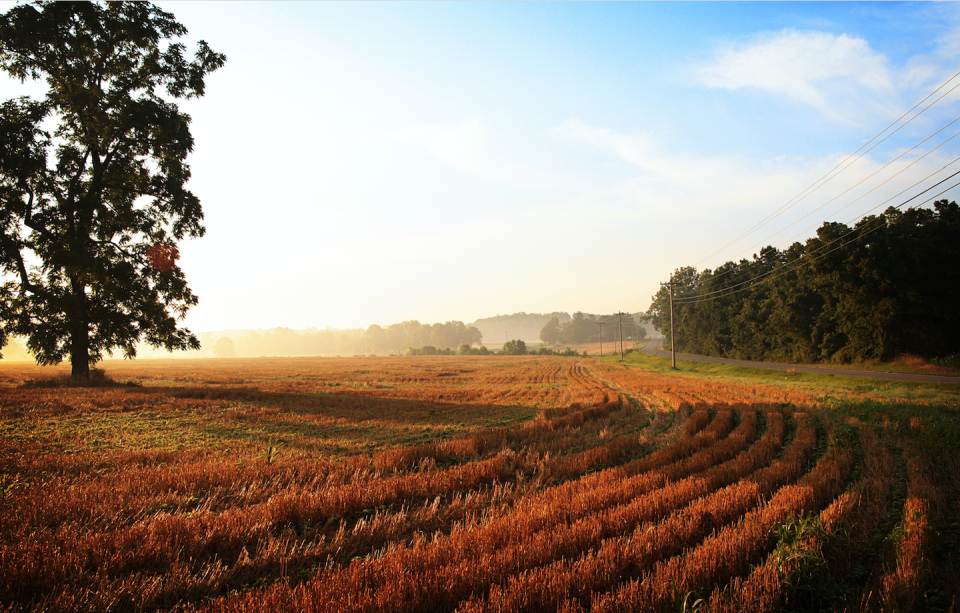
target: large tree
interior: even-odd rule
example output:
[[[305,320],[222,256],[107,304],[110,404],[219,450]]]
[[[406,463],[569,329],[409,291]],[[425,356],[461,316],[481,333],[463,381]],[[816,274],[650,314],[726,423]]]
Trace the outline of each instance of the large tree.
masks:
[[[833,222],[824,223],[805,244],[795,243],[783,252],[768,246],[752,259],[726,263],[714,271],[683,268],[674,273],[675,294],[674,313],[678,350],[740,359],[794,362],[886,360],[904,353],[940,358],[960,352],[960,262],[960,205],[942,199],[931,206],[902,210],[892,207],[878,216],[866,216],[853,227]],[[647,318],[670,338],[670,302],[668,290],[663,288],[654,296]]]
[[[540,340],[547,345],[554,345],[559,344],[562,340],[562,331],[558,317],[552,317],[544,326],[541,330],[540,335]]]
[[[41,2],[16,6],[0,17],[0,68],[19,80],[45,79],[48,89],[43,100],[14,99],[0,106],[0,225],[4,230],[0,249],[0,348],[8,334],[24,335],[39,364],[53,364],[70,359],[74,378],[89,378],[90,366],[118,347],[125,357],[134,357],[137,341],[172,350],[200,347],[196,337],[177,323],[197,301],[177,264],[177,241],[204,235],[200,200],[185,187],[191,175],[185,160],[194,147],[189,118],[173,100],[203,96],[205,76],[224,65],[225,57],[199,41],[193,60],[185,59],[186,48],[179,40],[187,31],[172,15],[148,3]],[[54,124],[52,135],[43,129]]]

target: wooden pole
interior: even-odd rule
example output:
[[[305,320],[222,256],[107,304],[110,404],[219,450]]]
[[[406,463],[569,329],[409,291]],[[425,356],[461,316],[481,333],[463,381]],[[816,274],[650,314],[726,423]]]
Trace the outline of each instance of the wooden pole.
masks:
[[[620,339],[620,360],[622,363],[624,359],[623,352],[623,344],[622,323],[621,314],[622,313],[618,312],[618,332]]]

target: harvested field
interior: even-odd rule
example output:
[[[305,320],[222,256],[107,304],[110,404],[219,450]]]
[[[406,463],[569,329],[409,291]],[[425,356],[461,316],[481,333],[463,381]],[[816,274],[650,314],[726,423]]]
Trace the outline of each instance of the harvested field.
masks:
[[[523,356],[328,358],[139,361],[108,364],[114,386],[91,388],[59,387],[48,368],[0,365],[0,611],[600,611],[751,610],[948,611],[958,595],[960,527],[960,426],[955,409],[833,397],[770,385],[678,377],[594,359]]]

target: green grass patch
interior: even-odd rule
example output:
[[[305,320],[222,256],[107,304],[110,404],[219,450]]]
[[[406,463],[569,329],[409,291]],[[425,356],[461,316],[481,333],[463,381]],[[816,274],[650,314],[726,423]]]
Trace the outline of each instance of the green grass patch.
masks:
[[[960,409],[960,384],[891,381],[820,373],[790,372],[677,359],[677,370],[670,369],[670,359],[634,352],[625,355],[625,364],[654,372],[682,377],[733,381],[791,387],[826,401],[836,396],[868,396],[873,400],[925,404],[941,404]],[[619,353],[616,357],[608,356],[602,359],[615,363],[619,361]]]

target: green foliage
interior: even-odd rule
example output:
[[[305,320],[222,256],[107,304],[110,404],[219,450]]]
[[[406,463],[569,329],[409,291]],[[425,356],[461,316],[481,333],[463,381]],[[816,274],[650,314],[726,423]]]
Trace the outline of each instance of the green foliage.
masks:
[[[636,341],[639,342],[645,341],[648,337],[647,329],[643,326],[638,326],[636,334]]]
[[[818,515],[810,513],[800,517],[789,517],[781,524],[774,526],[774,530],[777,540],[777,545],[772,555],[782,576],[789,571],[808,575],[815,569],[826,563],[819,545],[828,535]]]
[[[539,347],[536,351],[530,352],[537,355],[540,355],[569,357],[579,357],[577,351],[567,347],[565,350],[561,351],[552,350],[546,347]]]
[[[800,517],[789,517],[781,524],[774,527],[777,544],[771,555],[785,588],[786,600],[784,610],[795,611],[838,611],[849,598],[851,578],[838,575],[835,567],[846,563],[842,561],[849,556],[851,544],[848,534],[842,529],[827,530],[817,513],[809,513]],[[852,578],[853,584],[862,584],[863,577]]]
[[[16,489],[29,487],[28,483],[18,481],[16,477],[8,478],[5,474],[0,476],[0,503],[5,502],[8,498],[12,498]]]
[[[408,355],[413,356],[442,355],[454,355],[457,353],[452,349],[447,348],[439,349],[431,345],[427,345],[419,348],[409,348]]]
[[[527,351],[526,343],[521,340],[510,340],[503,345],[502,354],[507,355],[525,355]]]
[[[708,610],[708,600],[700,596],[696,591],[689,591],[683,594],[674,587],[673,590],[673,610],[677,613],[699,613]]]
[[[200,41],[193,61],[184,58],[185,46],[177,41],[187,31],[173,16],[148,3],[37,3],[16,5],[0,17],[0,67],[17,80],[43,79],[49,87],[43,101],[22,97],[0,105],[0,227],[0,270],[8,279],[0,289],[0,346],[10,333],[26,336],[28,348],[40,364],[55,364],[70,358],[74,377],[88,378],[90,366],[116,348],[133,358],[138,340],[172,351],[200,347],[196,337],[176,324],[197,301],[176,263],[176,241],[204,235],[200,200],[186,188],[191,172],[185,161],[194,144],[189,128],[190,118],[169,100],[199,97],[204,94],[204,77],[224,64],[225,58]],[[52,135],[41,129],[47,120],[56,126]]]
[[[931,363],[935,365],[956,370],[960,370],[960,353],[956,353],[951,355],[938,358],[931,359]]]
[[[274,443],[272,438],[269,440],[263,457],[267,464],[272,464],[277,457],[279,453],[279,445]]]
[[[542,342],[548,345],[555,345],[560,343],[562,339],[562,332],[560,323],[558,317],[552,317],[545,325],[542,329],[539,336]]]
[[[582,312],[576,312],[573,316],[572,320],[566,323],[562,327],[562,341],[574,344],[580,344],[589,342],[598,338],[598,326],[594,316],[586,314]]]
[[[783,252],[768,246],[750,260],[729,262],[712,271],[685,267],[674,272],[674,316],[677,350],[738,359],[807,363],[821,361],[846,362],[885,359],[904,353],[926,356],[956,355],[960,345],[960,245],[960,206],[942,199],[932,207],[901,211],[891,207],[883,215],[864,218],[853,229],[839,223],[825,223],[806,244],[796,243]],[[669,289],[662,287],[654,297],[646,319],[671,339]]]
[[[458,351],[459,355],[472,355],[476,356],[479,355],[483,356],[487,355],[491,355],[491,351],[486,347],[482,345],[478,347],[467,345],[462,345]]]

